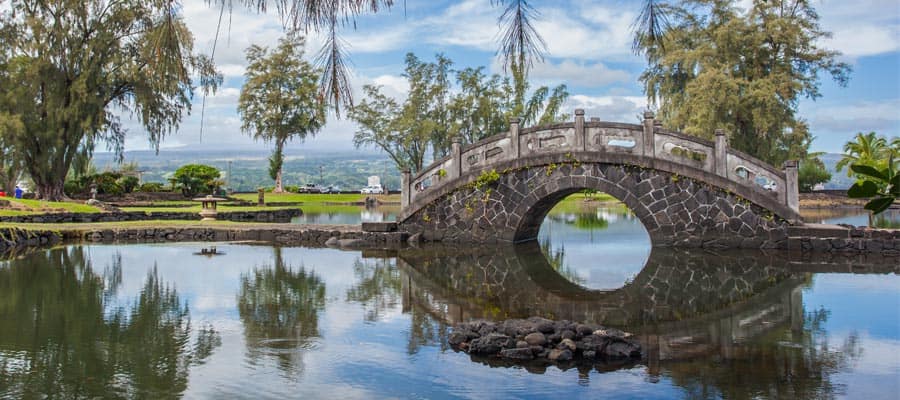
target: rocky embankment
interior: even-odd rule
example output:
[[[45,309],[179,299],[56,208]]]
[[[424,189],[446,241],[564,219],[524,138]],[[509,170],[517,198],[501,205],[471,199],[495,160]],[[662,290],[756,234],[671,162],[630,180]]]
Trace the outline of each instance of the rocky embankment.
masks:
[[[463,323],[456,326],[448,339],[450,345],[456,350],[461,350],[473,355],[492,357],[523,362],[538,360],[560,363],[579,359],[594,362],[599,361],[641,358],[641,348],[638,342],[632,339],[631,335],[620,330],[587,324],[579,324],[569,321],[553,321],[543,318],[533,317],[525,320],[514,319],[496,323],[481,321]]]

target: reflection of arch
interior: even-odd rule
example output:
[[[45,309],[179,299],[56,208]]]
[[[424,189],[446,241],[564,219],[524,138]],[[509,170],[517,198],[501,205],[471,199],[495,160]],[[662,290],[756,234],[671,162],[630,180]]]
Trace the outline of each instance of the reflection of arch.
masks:
[[[496,320],[536,315],[556,319],[602,323],[626,316],[624,329],[635,333],[644,350],[643,362],[651,376],[664,376],[683,388],[738,398],[752,393],[776,393],[780,397],[810,398],[829,391],[835,374],[846,370],[859,355],[858,337],[852,334],[842,343],[830,343],[821,325],[828,311],[804,313],[802,292],[810,282],[809,273],[839,272],[895,273],[896,266],[888,262],[871,261],[862,270],[858,260],[841,262],[802,259],[783,253],[768,255],[760,252],[711,254],[654,248],[644,269],[633,281],[617,290],[604,292],[586,289],[567,281],[553,270],[532,244],[523,245],[482,249],[439,246],[399,251],[397,264],[401,272],[404,308],[423,308],[438,321],[459,322],[482,318]],[[606,312],[610,295],[615,295],[627,313],[618,314]],[[473,361],[485,363],[493,367],[514,365],[501,359],[472,357]],[[527,363],[524,369],[542,374],[545,366]],[[724,295],[715,289],[731,288]],[[773,337],[784,345],[769,343]]]
[[[652,252],[646,265],[633,280],[621,288],[609,291],[586,289],[568,281],[549,265],[535,241],[518,245],[487,249],[472,248],[428,247],[425,251],[409,250],[401,253],[398,264],[409,277],[415,288],[439,299],[446,299],[457,314],[447,316],[451,321],[482,317],[526,317],[536,315],[552,318],[632,326],[682,318],[708,312],[749,297],[792,276],[786,268],[786,263],[775,257],[709,256],[656,248]]]

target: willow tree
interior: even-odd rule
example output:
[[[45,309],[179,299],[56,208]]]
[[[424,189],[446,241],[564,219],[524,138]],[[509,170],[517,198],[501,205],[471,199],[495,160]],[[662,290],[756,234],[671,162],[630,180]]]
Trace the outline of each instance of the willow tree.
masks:
[[[658,105],[660,116],[667,127],[710,138],[718,127],[729,131],[732,146],[770,162],[779,163],[788,158],[803,158],[806,148],[797,145],[807,143],[811,137],[807,123],[798,114],[798,105],[801,98],[819,98],[820,75],[829,76],[842,86],[847,83],[850,67],[838,60],[839,53],[822,47],[821,42],[830,35],[819,26],[819,17],[809,0],[754,0],[747,9],[738,8],[736,0],[684,0],[675,4],[654,0],[647,0],[636,24],[635,50],[647,56],[648,66],[641,77],[649,101]]]
[[[283,150],[287,141],[296,138],[302,141],[308,136],[317,133],[325,124],[325,104],[318,91],[317,84],[319,73],[312,65],[303,59],[304,49],[304,38],[294,35],[279,40],[277,48],[271,51],[267,48],[254,45],[248,48],[246,52],[249,63],[245,75],[246,80],[240,93],[238,109],[243,121],[242,130],[253,135],[255,139],[274,143],[273,153],[270,159],[269,174],[275,181],[275,193],[283,192],[282,180]]]
[[[53,200],[63,198],[63,182],[68,171],[76,160],[89,158],[97,145],[102,144],[121,154],[126,131],[121,116],[131,116],[147,131],[150,143],[158,148],[159,141],[177,128],[183,115],[190,110],[194,76],[199,76],[199,84],[206,90],[214,90],[221,81],[208,58],[193,54],[193,38],[180,16],[181,7],[177,2],[160,0],[123,0],[114,2],[102,0],[57,1],[43,0],[12,0],[0,19],[7,60],[4,73],[12,85],[4,85],[3,101],[9,114],[15,116],[23,129],[9,130],[9,140],[18,150],[41,198]]]

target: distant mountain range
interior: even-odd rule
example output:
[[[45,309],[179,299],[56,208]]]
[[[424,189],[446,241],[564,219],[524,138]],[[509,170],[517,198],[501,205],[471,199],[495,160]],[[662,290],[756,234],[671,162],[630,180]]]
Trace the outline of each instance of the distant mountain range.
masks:
[[[346,190],[354,190],[366,186],[366,177],[374,175],[380,176],[382,182],[390,188],[399,188],[400,176],[393,162],[385,153],[370,150],[316,151],[288,149],[285,153],[284,178],[286,185],[301,185],[307,183],[315,183],[323,185],[337,185]],[[125,153],[124,162],[137,162],[143,173],[143,182],[166,182],[179,166],[190,163],[200,163],[214,166],[223,171],[223,176],[236,191],[251,191],[262,186],[273,186],[274,182],[268,175],[268,159],[270,152],[263,150],[245,150],[224,148],[197,150],[175,149],[163,149],[158,155],[152,151],[130,151]],[[846,171],[836,172],[835,167],[842,154],[828,153],[820,157],[832,175],[832,179],[824,185],[826,189],[847,189],[855,182],[847,176]],[[117,165],[111,153],[96,153],[93,161],[98,170],[116,169]],[[231,180],[226,176],[231,161]]]
[[[268,173],[268,169],[270,152],[263,150],[246,150],[226,149],[198,150],[164,149],[158,155],[152,151],[129,151],[124,154],[124,163],[136,162],[142,172],[142,182],[167,182],[177,168],[185,164],[196,163],[211,165],[222,171],[222,177],[231,188],[238,191],[254,191],[260,187],[275,186]],[[286,150],[283,171],[284,185],[300,185],[308,183],[314,183],[322,185],[336,185],[345,190],[356,190],[367,185],[367,177],[375,175],[380,176],[382,184],[394,190],[400,187],[400,175],[393,161],[384,153],[351,150],[336,152]],[[93,160],[95,167],[100,171],[117,169],[118,165],[112,153],[96,153]]]
[[[842,154],[830,153],[826,153],[820,157],[820,158],[832,175],[831,180],[824,185],[826,189],[830,189],[834,190],[839,189],[843,190],[848,188],[853,185],[855,179],[848,177],[846,168],[839,172],[837,172],[835,167],[837,163],[843,156]]]

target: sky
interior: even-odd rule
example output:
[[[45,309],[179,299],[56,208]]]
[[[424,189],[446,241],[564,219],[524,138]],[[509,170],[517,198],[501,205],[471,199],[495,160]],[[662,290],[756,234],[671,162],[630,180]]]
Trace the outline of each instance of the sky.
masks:
[[[843,144],[859,132],[875,131],[888,137],[900,135],[900,0],[813,0],[823,29],[834,34],[820,45],[843,53],[839,58],[853,66],[848,87],[840,87],[827,76],[821,76],[821,99],[800,101],[799,115],[808,121],[814,136],[813,151],[840,152]],[[639,8],[640,1],[574,0],[570,1],[532,1],[539,14],[534,25],[547,43],[548,53],[544,63],[536,65],[530,76],[533,86],[566,84],[571,95],[564,109],[585,108],[587,116],[609,121],[635,122],[648,104],[638,78],[647,63],[631,52],[631,24]],[[428,61],[441,52],[453,60],[455,68],[484,66],[488,72],[503,74],[496,55],[500,8],[491,6],[490,0],[401,0],[390,10],[357,18],[356,27],[344,27],[342,35],[349,45],[354,98],[359,100],[363,84],[381,84],[385,92],[401,100],[408,89],[402,76],[404,55],[409,51]],[[252,44],[273,47],[284,33],[279,16],[272,11],[262,14],[237,7],[225,13],[214,56],[219,71],[224,75],[224,84],[215,95],[206,98],[202,138],[200,134],[202,94],[195,95],[192,114],[185,117],[179,129],[162,143],[161,156],[171,149],[204,147],[268,150],[266,143],[256,142],[240,130],[241,121],[236,109],[246,63],[244,50]],[[313,138],[289,144],[286,151],[353,150],[352,137],[356,127],[353,122],[330,115],[327,125]],[[220,11],[201,0],[184,0],[183,8],[185,20],[195,37],[195,51],[211,54]],[[144,129],[132,120],[125,150],[150,150]],[[308,34],[306,59],[312,60],[323,40],[312,31]]]

